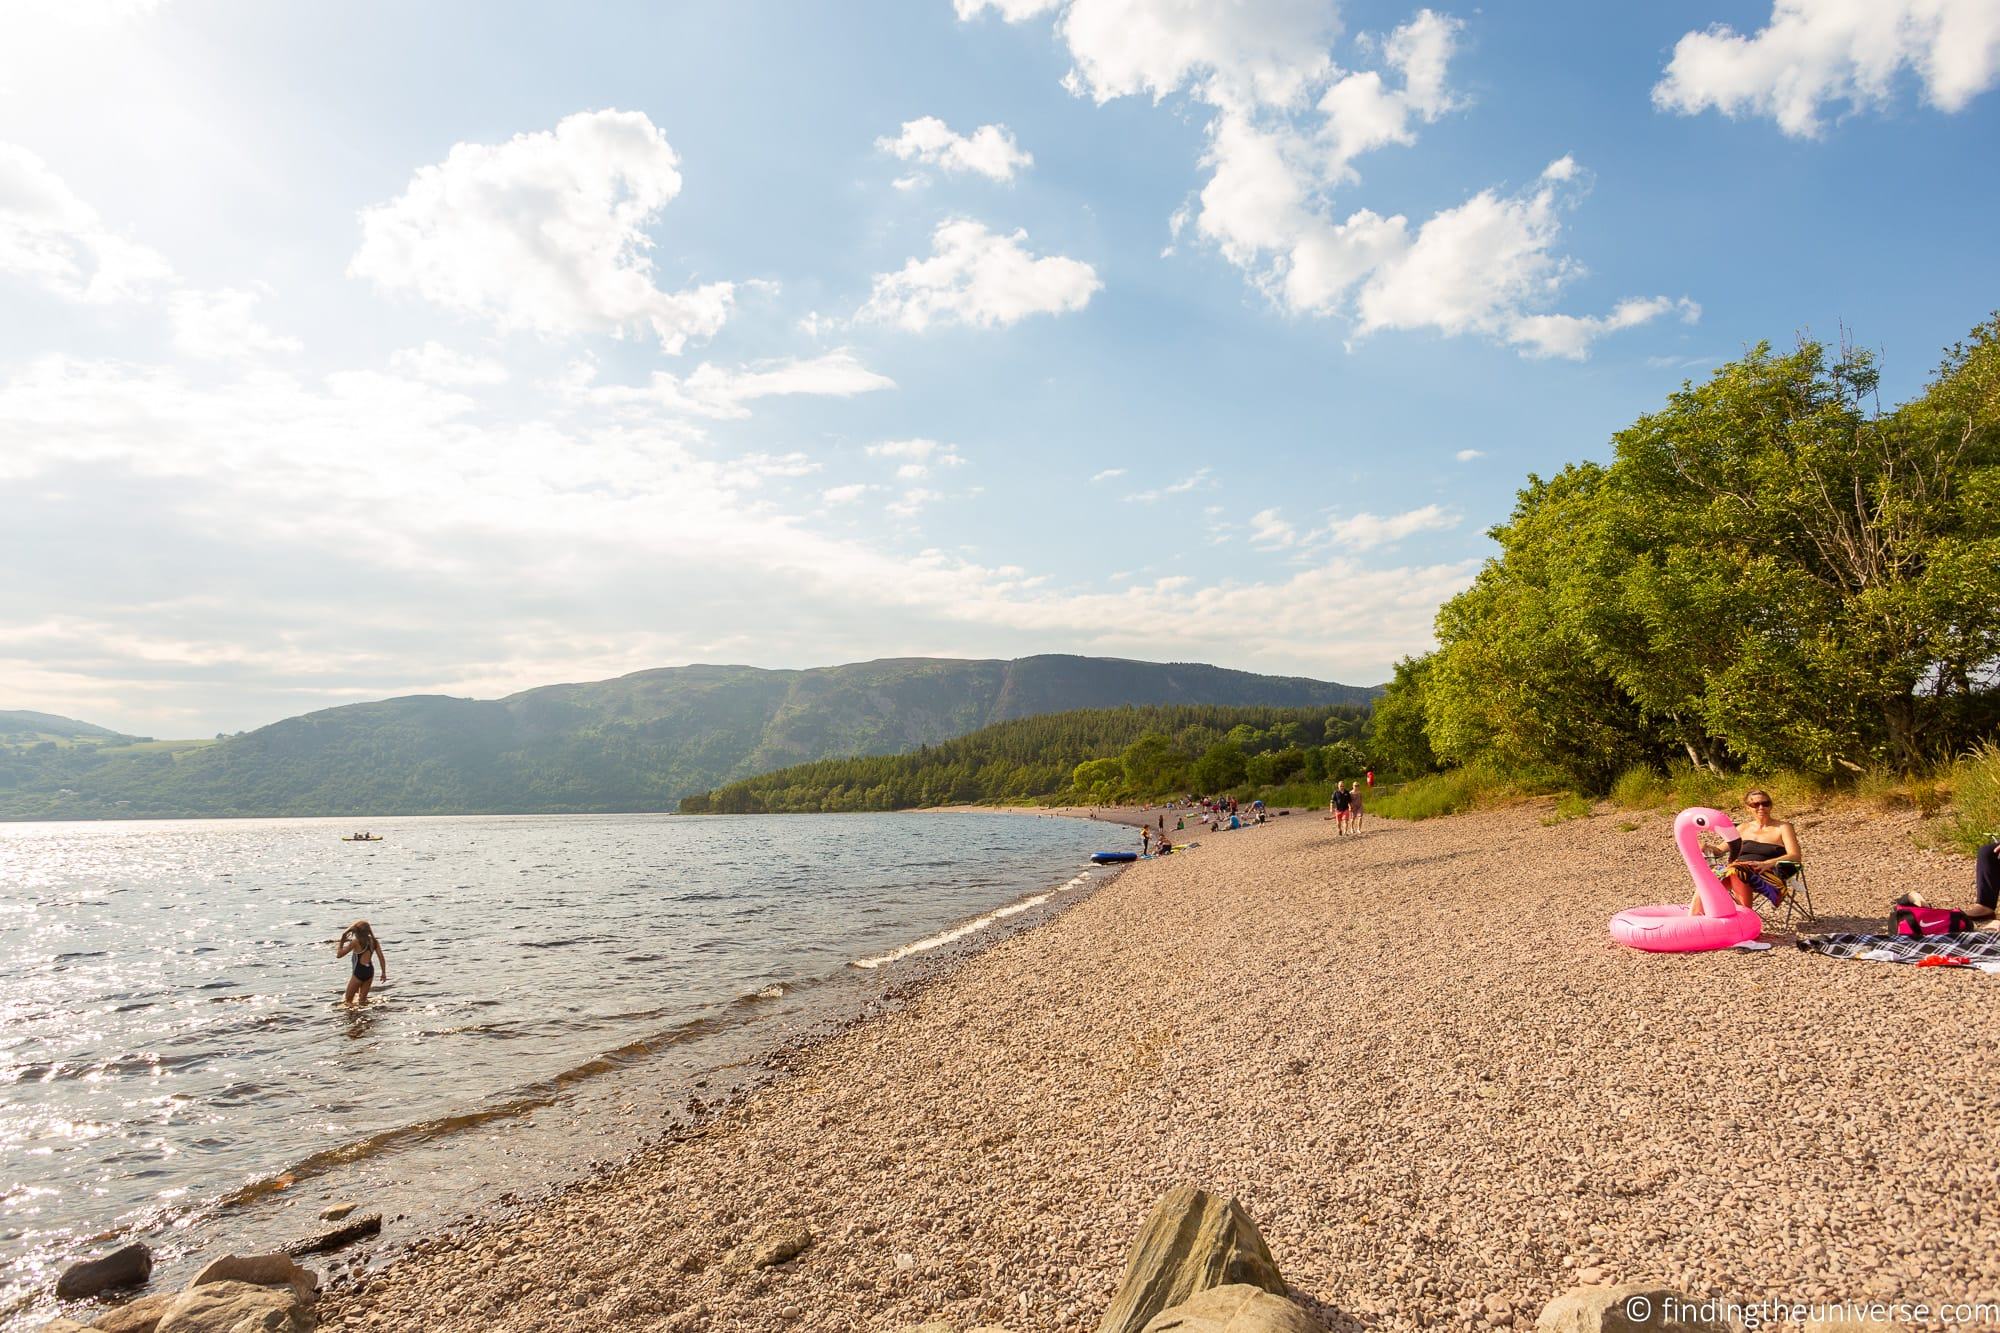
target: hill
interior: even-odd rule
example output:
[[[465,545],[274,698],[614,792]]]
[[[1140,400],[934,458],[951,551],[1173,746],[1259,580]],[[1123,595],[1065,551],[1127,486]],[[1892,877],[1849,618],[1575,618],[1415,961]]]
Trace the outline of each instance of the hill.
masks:
[[[757,776],[682,800],[683,813],[793,813],[896,810],[959,803],[1041,801],[1082,804],[1154,799],[1198,790],[1213,794],[1275,790],[1294,780],[1318,784],[1332,776],[1358,777],[1367,765],[1361,746],[1368,709],[1357,705],[1286,708],[1176,705],[1073,711],[1003,722],[950,741],[899,755],[828,759]]]
[[[19,746],[45,742],[72,743],[81,741],[91,743],[140,741],[146,738],[131,737],[100,726],[57,715],[27,710],[0,710],[0,746]]]
[[[803,670],[701,665],[645,671],[607,681],[539,687],[497,700],[412,696],[322,710],[204,745],[0,745],[0,818],[65,818],[356,814],[545,813],[672,810],[682,797],[764,771],[827,757],[892,754],[947,740],[997,722],[1049,712],[1123,705],[1200,704],[1326,708],[1367,703],[1377,690],[1288,677],[1271,677],[1207,666],[1051,655],[1013,660],[898,659]]]

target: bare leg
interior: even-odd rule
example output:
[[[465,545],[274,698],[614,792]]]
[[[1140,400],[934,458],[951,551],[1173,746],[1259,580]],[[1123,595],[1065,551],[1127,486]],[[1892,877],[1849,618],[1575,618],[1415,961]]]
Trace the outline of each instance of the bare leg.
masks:
[[[355,993],[353,1003],[359,1006],[365,1006],[368,1001],[368,996],[373,984],[373,978],[368,980],[352,982],[352,988]]]
[[[345,990],[342,1003],[350,1006],[356,1003],[358,995],[365,997],[365,988],[358,978],[350,977]]]

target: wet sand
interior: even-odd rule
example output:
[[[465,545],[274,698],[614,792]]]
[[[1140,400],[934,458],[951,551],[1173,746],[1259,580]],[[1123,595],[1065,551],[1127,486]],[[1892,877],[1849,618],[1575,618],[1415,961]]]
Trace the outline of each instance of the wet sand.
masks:
[[[2000,1182],[1992,1146],[2000,1130],[1999,977],[1830,959],[1793,950],[1645,956],[1610,944],[1603,923],[1619,907],[1688,896],[1666,815],[1604,814],[1547,828],[1531,807],[1406,825],[1371,817],[1362,836],[1340,840],[1312,813],[1211,837],[1192,853],[1142,863],[1049,923],[1006,940],[921,989],[905,1008],[795,1055],[790,1076],[719,1113],[704,1129],[513,1218],[424,1244],[364,1285],[333,1288],[323,1327],[347,1330],[882,1329],[934,1319],[1023,1330],[1093,1329],[1149,1204],[1172,1184],[1191,1181],[1238,1195],[1258,1221],[1295,1293],[1336,1329],[1525,1326],[1549,1297],[1582,1281],[1664,1280],[1694,1294],[1791,1301],[2000,1299]],[[1970,861],[1912,848],[1908,815],[1800,821],[1816,896],[1837,930],[1880,920],[1893,894],[1915,883],[1955,902],[1970,890]],[[757,1271],[728,1257],[738,1243],[777,1223],[802,1223],[815,1239],[795,1261]]]

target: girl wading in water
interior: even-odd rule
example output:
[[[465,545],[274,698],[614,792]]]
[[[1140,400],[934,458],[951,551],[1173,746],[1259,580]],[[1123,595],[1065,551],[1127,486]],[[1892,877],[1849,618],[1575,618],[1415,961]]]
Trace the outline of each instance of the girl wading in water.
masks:
[[[381,980],[387,985],[387,957],[367,920],[358,920],[342,934],[337,944],[336,958],[352,956],[353,963],[343,1002],[350,1005],[365,1004],[376,977],[375,964],[378,960],[381,967]]]

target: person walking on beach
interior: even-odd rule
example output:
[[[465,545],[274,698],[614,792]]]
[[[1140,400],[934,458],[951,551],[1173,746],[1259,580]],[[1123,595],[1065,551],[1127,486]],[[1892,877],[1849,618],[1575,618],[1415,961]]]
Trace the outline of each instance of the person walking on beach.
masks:
[[[1352,798],[1344,783],[1336,780],[1330,803],[1338,835],[1343,835],[1347,832]]]
[[[336,958],[352,956],[353,962],[343,1001],[347,1005],[365,1005],[376,978],[375,962],[380,961],[381,979],[385,986],[388,982],[386,955],[369,922],[364,919],[357,921],[342,934],[337,944]]]

